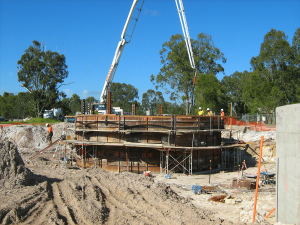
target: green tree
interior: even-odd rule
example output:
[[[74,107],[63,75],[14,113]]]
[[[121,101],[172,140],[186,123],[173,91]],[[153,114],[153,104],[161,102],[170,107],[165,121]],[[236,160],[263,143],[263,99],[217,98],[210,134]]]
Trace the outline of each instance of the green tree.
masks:
[[[129,84],[113,82],[110,86],[110,90],[112,90],[111,95],[112,108],[113,107],[120,107],[125,112],[131,112],[132,110],[132,104],[134,104],[136,99],[138,99],[138,89],[133,86]]]
[[[16,110],[15,110],[17,114],[17,118],[23,118],[30,117],[34,117],[35,113],[33,109],[34,109],[34,106],[32,102],[31,101],[31,97],[29,92],[19,92],[17,96],[16,103]]]
[[[294,75],[292,75],[294,78],[294,82],[299,85],[295,85],[295,98],[294,102],[300,102],[300,61],[300,26],[296,31],[293,38],[292,47],[292,54],[293,56],[291,62],[291,73]]]
[[[228,104],[232,102],[236,112],[239,113],[248,113],[249,111],[247,103],[244,98],[244,91],[248,90],[245,90],[246,78],[251,74],[247,71],[241,72],[236,71],[236,72],[229,76],[224,76],[222,80],[222,85],[224,89],[225,94],[228,100]]]
[[[44,109],[51,108],[55,103],[59,96],[59,88],[67,77],[68,75],[65,55],[57,52],[53,52],[49,50],[46,51],[42,43],[42,45],[37,41],[33,41],[33,45],[28,48],[17,63],[18,73],[18,80],[25,89],[29,92],[31,96],[31,100],[34,104],[34,108],[36,116],[41,116]]]
[[[16,100],[16,95],[15,97],[13,93],[9,93],[5,92],[3,93],[3,97],[0,98],[1,114],[2,117],[3,115],[6,119],[11,120],[13,120],[15,117],[15,110],[16,104],[15,106]]]
[[[159,106],[161,103],[163,107],[163,111],[167,110],[166,109],[164,104],[165,102],[162,93],[159,91],[155,91],[151,89],[150,89],[145,93],[143,94],[142,99],[142,107],[144,111],[145,112],[149,110],[150,110],[151,115],[158,115],[159,113]]]
[[[96,102],[96,99],[92,96],[88,97],[87,97],[85,101],[87,102],[85,103],[92,103]]]
[[[71,113],[70,98],[67,98],[67,95],[63,92],[59,92],[59,99],[56,101],[58,101],[56,105],[55,104],[55,108],[60,108],[62,111],[62,115],[67,116],[65,115],[70,115]]]
[[[262,83],[267,82],[267,84],[256,84],[262,88],[268,88],[268,94],[266,98],[262,99],[260,108],[265,112],[269,113],[274,111],[277,106],[293,103],[298,101],[296,97],[296,91],[299,86],[299,73],[295,73],[295,67],[293,64],[293,60],[297,57],[293,54],[293,50],[290,45],[284,32],[271,29],[271,31],[266,34],[264,38],[264,42],[262,43],[259,56],[251,58],[251,64],[254,71],[259,74],[254,74],[257,78],[258,76],[262,77],[259,79]],[[261,89],[260,91],[262,92],[266,91]]]
[[[226,112],[228,105],[228,101],[226,97],[225,91],[221,83],[214,74],[199,74],[196,82],[195,95],[195,101],[196,105],[201,106],[204,110],[205,112],[206,108],[210,108],[216,115],[219,115],[220,109],[223,108]],[[197,116],[198,108],[198,107],[197,107],[194,112]]]
[[[70,106],[71,114],[74,115],[77,113],[75,112],[80,112],[81,110],[81,102],[80,98],[77,94],[73,94],[71,98],[70,99]]]
[[[166,93],[170,93],[171,95],[170,99],[173,100],[181,97],[184,102],[185,100],[186,110],[186,114],[190,113],[191,107],[194,103],[193,96],[193,83],[195,72],[190,65],[184,39],[179,33],[171,37],[170,41],[164,43],[160,52],[161,62],[163,65],[158,75],[157,76],[151,75],[151,82],[159,84],[155,88],[161,87],[165,89]],[[197,71],[201,74],[209,74],[211,73],[215,75],[220,72],[224,72],[224,69],[221,64],[217,63],[220,59],[224,64],[226,61],[224,54],[216,47],[215,47],[211,36],[200,33],[198,36],[197,40],[191,40]],[[171,90],[168,89],[169,86]]]
[[[184,115],[185,113],[185,106],[184,104],[180,105],[179,106],[176,102],[174,103],[168,102],[164,102],[163,113],[164,114],[180,115]]]

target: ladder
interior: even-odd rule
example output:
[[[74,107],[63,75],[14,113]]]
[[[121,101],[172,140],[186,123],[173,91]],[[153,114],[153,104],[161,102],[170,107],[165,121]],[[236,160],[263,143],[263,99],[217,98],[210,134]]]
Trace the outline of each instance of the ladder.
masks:
[[[46,151],[56,144],[63,139],[60,139],[62,138],[58,139],[57,140],[53,142],[45,148],[42,150],[38,152],[33,156],[28,160],[33,160],[34,159],[42,153]]]

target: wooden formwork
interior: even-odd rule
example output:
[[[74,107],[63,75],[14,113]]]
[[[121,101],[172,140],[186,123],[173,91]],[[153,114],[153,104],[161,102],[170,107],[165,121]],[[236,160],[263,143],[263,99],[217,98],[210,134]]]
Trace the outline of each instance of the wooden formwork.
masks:
[[[175,167],[176,170],[184,170],[180,164],[187,153],[189,157],[190,171],[208,168],[211,160],[213,167],[217,167],[221,162],[221,132],[222,130],[220,116],[214,116],[210,117],[206,116],[128,116],[112,115],[79,115],[76,119],[76,141],[72,141],[76,146],[78,154],[81,158],[77,160],[78,166],[88,167],[96,165],[110,171],[120,172],[125,171],[140,173],[144,171],[162,172],[166,167],[169,168]],[[176,159],[172,161],[161,159],[168,154],[170,158]]]

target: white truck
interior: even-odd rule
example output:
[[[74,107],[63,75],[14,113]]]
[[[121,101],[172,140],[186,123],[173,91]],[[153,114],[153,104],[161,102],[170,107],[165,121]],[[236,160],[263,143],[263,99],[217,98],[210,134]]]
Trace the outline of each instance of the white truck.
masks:
[[[142,4],[141,4],[140,8],[136,8],[137,4],[139,0],[133,0],[131,8],[121,35],[121,39],[118,44],[115,53],[114,57],[105,82],[103,88],[100,98],[100,103],[93,104],[95,110],[97,110],[99,114],[106,114],[107,112],[106,105],[106,101],[107,93],[109,89],[111,83],[114,77],[118,64],[124,48],[125,44],[130,42],[133,33],[141,11],[143,5],[145,0],[142,0]],[[176,5],[178,12],[183,32],[189,58],[190,62],[192,68],[195,69],[195,64],[191,45],[189,33],[183,5],[182,0],[175,0]],[[126,33],[134,11],[135,9],[139,10],[137,17],[134,24],[133,29],[128,41],[125,38]],[[112,113],[117,114],[123,115],[123,110],[118,107],[112,107]],[[195,72],[194,84],[195,84],[196,74]]]
[[[54,108],[50,110],[45,110],[43,116],[43,118],[47,118],[56,119],[63,120],[64,116],[63,117],[62,112],[60,108],[56,109]]]

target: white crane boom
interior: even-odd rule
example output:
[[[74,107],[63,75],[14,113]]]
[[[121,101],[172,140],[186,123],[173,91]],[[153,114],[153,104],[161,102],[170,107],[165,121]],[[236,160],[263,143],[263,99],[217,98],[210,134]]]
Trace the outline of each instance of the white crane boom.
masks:
[[[125,36],[133,13],[139,0],[133,0],[133,2],[130,10],[124,27],[121,35],[121,39],[118,44],[115,53],[114,57],[103,88],[100,98],[100,104],[105,104],[106,100],[107,91],[116,71],[122,52],[124,48],[125,44],[130,42],[132,35],[134,30],[144,2],[144,0],[141,1],[143,1],[140,8],[138,9],[139,11],[132,33],[131,33],[129,41],[125,41]],[[180,21],[182,28],[189,58],[190,63],[192,68],[195,69],[195,65],[192,48],[189,33],[186,19],[183,5],[182,0],[175,0],[175,1],[179,15]],[[194,82],[195,84],[196,72],[195,74]]]
[[[118,44],[115,53],[113,60],[104,85],[100,98],[100,103],[104,103],[106,100],[107,90],[113,78],[115,73],[121,56],[125,45],[127,43],[129,43],[131,38],[137,21],[141,11],[144,1],[144,0],[143,1],[141,7],[138,9],[139,11],[137,18],[135,19],[136,21],[132,32],[130,38],[128,42],[126,41],[125,36],[133,13],[139,0],[134,0],[133,2],[130,10],[124,27],[121,35],[121,39]]]
[[[175,0],[175,1],[177,8],[183,32],[189,58],[190,63],[192,68],[195,69],[195,65],[192,48],[188,28],[186,19],[184,9],[182,0]]]

